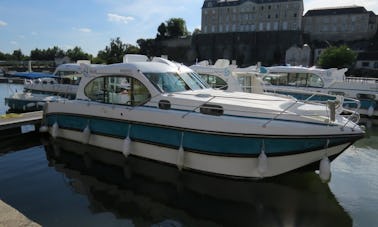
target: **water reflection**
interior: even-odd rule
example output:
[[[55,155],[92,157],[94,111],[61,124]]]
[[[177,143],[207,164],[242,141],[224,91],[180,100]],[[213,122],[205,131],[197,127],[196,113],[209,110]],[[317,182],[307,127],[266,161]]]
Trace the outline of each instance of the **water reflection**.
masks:
[[[0,141],[1,139],[0,148],[0,156],[4,155],[8,153],[15,152],[25,149],[40,145],[40,134],[36,132],[35,131],[22,134],[19,134],[16,136],[9,134],[9,131],[2,133],[1,131],[0,134]]]
[[[366,129],[366,134],[364,138],[364,139],[357,141],[354,145],[355,147],[360,148],[364,148],[378,150],[378,119],[368,118],[362,118],[359,123],[365,125]]]
[[[76,192],[87,196],[90,203],[90,211],[94,213],[105,212],[111,212],[121,219],[130,219],[134,225],[139,226],[255,226],[352,226],[351,218],[338,203],[326,184],[321,183],[319,177],[313,173],[294,173],[272,179],[256,181],[244,181],[221,178],[186,171],[180,172],[174,167],[133,157],[125,159],[122,154],[64,140],[55,140],[46,142],[45,149],[49,165],[65,175],[67,184]]]

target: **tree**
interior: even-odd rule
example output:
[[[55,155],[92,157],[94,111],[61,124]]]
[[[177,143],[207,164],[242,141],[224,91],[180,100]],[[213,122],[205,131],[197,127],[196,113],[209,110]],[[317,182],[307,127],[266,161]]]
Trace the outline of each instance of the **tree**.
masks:
[[[146,55],[149,56],[154,56],[156,55],[155,50],[155,40],[153,39],[139,39],[138,38],[137,43],[140,49],[140,54]]]
[[[84,52],[81,48],[76,46],[72,49],[67,50],[66,54],[71,60],[76,62],[78,60],[91,60],[92,58],[93,57],[89,54]]]
[[[172,38],[176,38],[181,36],[185,36],[189,34],[188,30],[187,29],[185,20],[184,20],[181,18],[170,18],[166,23],[168,37]]]
[[[200,32],[202,31],[198,28],[195,28],[195,29],[192,34],[195,35],[202,33]]]
[[[157,40],[158,39],[165,39],[167,35],[167,28],[165,24],[166,23],[161,23],[158,28]]]
[[[123,57],[126,53],[127,47],[127,45],[123,43],[120,39],[120,37],[115,38],[117,39],[111,39],[110,45],[105,47],[105,49],[98,52],[98,58],[102,59],[105,63],[110,64],[115,63],[119,63],[123,61]]]
[[[66,55],[64,51],[65,50],[63,50],[56,46],[52,47],[45,50],[41,50],[37,48],[37,49],[31,51],[30,56],[31,60],[49,60],[51,61],[55,59],[56,58],[61,58],[65,56]]]
[[[18,50],[14,50],[12,56],[13,54],[14,59],[18,61],[24,60],[24,57],[26,56],[23,55],[21,50],[19,48]]]
[[[121,41],[119,37],[115,38],[117,39],[111,39],[111,42],[109,46],[106,46],[105,50],[103,50],[99,51],[97,57],[96,61],[101,61],[108,64],[117,63],[119,63],[123,61],[123,57],[125,54],[132,53],[134,54],[139,53],[139,48],[135,46],[129,44],[125,44]]]
[[[0,53],[0,60],[6,60],[6,54],[5,54],[1,52]]]
[[[348,68],[352,67],[356,60],[357,54],[351,50],[345,45],[341,45],[343,46],[337,47],[333,46],[328,48],[320,55],[318,63],[322,68]]]

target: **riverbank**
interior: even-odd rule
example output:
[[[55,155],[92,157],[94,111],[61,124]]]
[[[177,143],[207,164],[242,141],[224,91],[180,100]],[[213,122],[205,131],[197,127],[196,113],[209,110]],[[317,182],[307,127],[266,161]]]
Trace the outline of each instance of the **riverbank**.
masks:
[[[42,226],[38,224],[29,219],[17,210],[0,200],[0,226],[9,227],[23,226],[24,227],[37,227]]]

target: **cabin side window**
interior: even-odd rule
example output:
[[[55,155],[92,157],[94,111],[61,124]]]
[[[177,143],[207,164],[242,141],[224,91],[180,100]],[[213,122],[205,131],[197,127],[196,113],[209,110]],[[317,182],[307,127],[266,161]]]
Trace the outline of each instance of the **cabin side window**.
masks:
[[[324,84],[322,80],[318,75],[312,74],[308,74],[307,83],[307,85],[310,87],[314,87],[321,88],[325,85]]]
[[[227,90],[228,86],[227,87],[227,82],[226,82],[222,79],[216,76],[207,74],[200,74],[201,78],[209,85],[210,85],[211,88],[223,90]]]
[[[148,101],[151,96],[148,90],[141,82],[134,78],[126,76],[104,76],[102,77],[98,77],[91,81],[85,88],[85,95],[92,101],[111,104],[123,105],[132,106],[136,106],[141,105]]]

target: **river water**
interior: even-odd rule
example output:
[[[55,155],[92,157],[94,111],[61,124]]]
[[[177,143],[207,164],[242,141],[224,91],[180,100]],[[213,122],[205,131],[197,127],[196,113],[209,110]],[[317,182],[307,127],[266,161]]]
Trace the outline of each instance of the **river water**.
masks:
[[[372,120],[362,120],[367,128],[367,134],[365,138],[357,142],[332,162],[332,177],[329,183],[323,183],[315,172],[292,173],[270,179],[251,181],[232,180],[185,171],[180,172],[174,167],[130,157],[126,160],[121,154],[62,140],[53,140],[42,137],[37,133],[26,133],[16,138],[2,139],[0,145],[0,199],[17,209],[31,219],[44,226],[307,226],[378,226],[378,125]],[[23,89],[18,85],[12,85],[10,90],[7,84],[0,84],[0,114],[4,114],[6,110],[3,99],[13,91]]]

